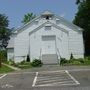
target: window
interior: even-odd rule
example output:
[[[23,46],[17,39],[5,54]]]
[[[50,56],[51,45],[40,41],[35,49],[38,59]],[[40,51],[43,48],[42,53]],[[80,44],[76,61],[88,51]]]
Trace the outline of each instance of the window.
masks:
[[[51,30],[51,26],[45,26],[45,30]]]
[[[42,41],[51,41],[56,39],[56,36],[54,35],[45,35],[47,36],[42,36]]]

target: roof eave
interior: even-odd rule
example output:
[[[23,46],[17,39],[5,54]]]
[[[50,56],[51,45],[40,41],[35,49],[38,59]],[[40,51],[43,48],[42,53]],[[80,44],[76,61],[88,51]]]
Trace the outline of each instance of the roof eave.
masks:
[[[84,29],[70,22],[62,17],[61,17],[57,15],[54,15],[57,17],[65,21],[67,23],[72,25],[70,26],[72,26],[80,31],[83,31]]]
[[[29,22],[22,26],[16,29],[14,32],[17,31],[17,32],[23,28],[27,26],[34,21],[40,17],[42,15],[38,15],[37,17],[33,19]]]

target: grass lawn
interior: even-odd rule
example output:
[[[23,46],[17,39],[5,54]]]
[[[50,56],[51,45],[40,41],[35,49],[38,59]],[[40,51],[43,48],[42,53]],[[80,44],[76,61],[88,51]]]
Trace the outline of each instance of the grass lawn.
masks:
[[[19,65],[18,67],[21,69],[25,69],[32,68],[32,66],[30,65]]]
[[[2,65],[2,67],[0,69],[0,73],[6,73],[14,71],[14,70],[8,67]]]
[[[25,69],[32,68],[31,64],[27,64],[29,65],[18,65],[18,68]]]
[[[11,61],[8,61],[4,62],[4,63],[18,68],[23,69],[27,69],[32,67],[30,62],[27,62],[23,61],[20,63],[15,63]]]
[[[90,65],[90,60],[85,60],[85,61],[83,65]]]
[[[30,62],[26,62],[22,63],[18,63],[17,66],[18,68],[25,69],[32,68],[32,66]]]
[[[79,61],[73,61],[72,63],[68,63],[65,65],[77,65],[82,66],[86,66],[90,65],[90,61],[84,61],[84,63],[80,63]]]
[[[69,66],[73,65],[84,66],[90,65],[90,60],[86,59],[75,59],[71,60],[63,60],[63,63],[62,61],[60,65]]]

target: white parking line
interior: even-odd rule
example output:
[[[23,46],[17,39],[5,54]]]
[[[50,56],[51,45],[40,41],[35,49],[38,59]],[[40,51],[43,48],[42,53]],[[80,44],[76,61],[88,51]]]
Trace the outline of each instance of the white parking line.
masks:
[[[70,73],[66,70],[65,72],[70,76],[73,81],[75,81],[76,84],[80,84]]]
[[[65,70],[59,70],[55,71],[40,71],[39,74],[40,72],[44,74],[45,72],[45,74],[48,73],[52,73],[56,72],[54,73],[60,72],[61,73],[65,73]]]
[[[43,82],[54,82],[57,81],[58,82],[58,80],[64,81],[63,82],[67,82],[69,79],[58,79],[58,80],[56,79],[56,80],[49,80],[49,81],[48,80],[41,80],[39,82],[43,81]],[[55,79],[55,78],[54,78]],[[38,81],[38,80],[37,81]]]
[[[6,85],[2,85],[1,88],[12,88],[15,87],[9,84],[4,84]]]
[[[36,72],[36,75],[33,81],[32,87],[34,87],[35,86],[38,74],[38,72]]]
[[[57,82],[55,84],[55,82],[50,84],[46,84],[38,85],[39,86],[52,86],[60,84],[58,85],[60,86],[64,85],[77,85],[75,84],[74,84],[72,82],[73,81],[68,81],[64,82],[65,81],[61,82]],[[73,84],[70,84],[68,83],[71,83]],[[65,84],[66,82],[67,84]],[[36,87],[37,87],[37,86],[36,85]]]
[[[57,79],[62,80],[68,80],[69,78],[66,79],[63,77],[64,78],[60,77],[53,77],[55,78],[51,77],[53,78],[44,78],[42,79],[38,78],[37,81],[41,81],[48,80],[53,80]]]
[[[4,78],[7,74],[5,74],[1,76],[0,79]]]
[[[50,71],[45,72],[47,71],[43,72],[45,71],[39,72],[39,75],[37,71],[36,74],[36,75],[33,82],[32,87],[36,87],[41,86],[39,87],[44,86],[58,86],[71,85],[76,85],[81,84],[72,76],[71,75],[67,70],[62,71],[64,70],[60,71],[52,71],[48,72]]]

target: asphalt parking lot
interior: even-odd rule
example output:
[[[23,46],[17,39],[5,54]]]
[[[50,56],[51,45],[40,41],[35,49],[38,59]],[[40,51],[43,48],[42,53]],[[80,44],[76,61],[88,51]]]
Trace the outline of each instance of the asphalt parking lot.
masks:
[[[0,75],[0,90],[90,90],[90,70],[75,70],[69,71],[71,70],[56,70],[48,71],[50,70],[44,71],[38,71],[37,69],[37,72],[33,72],[27,71],[28,72],[23,71],[18,73],[12,73]]]

